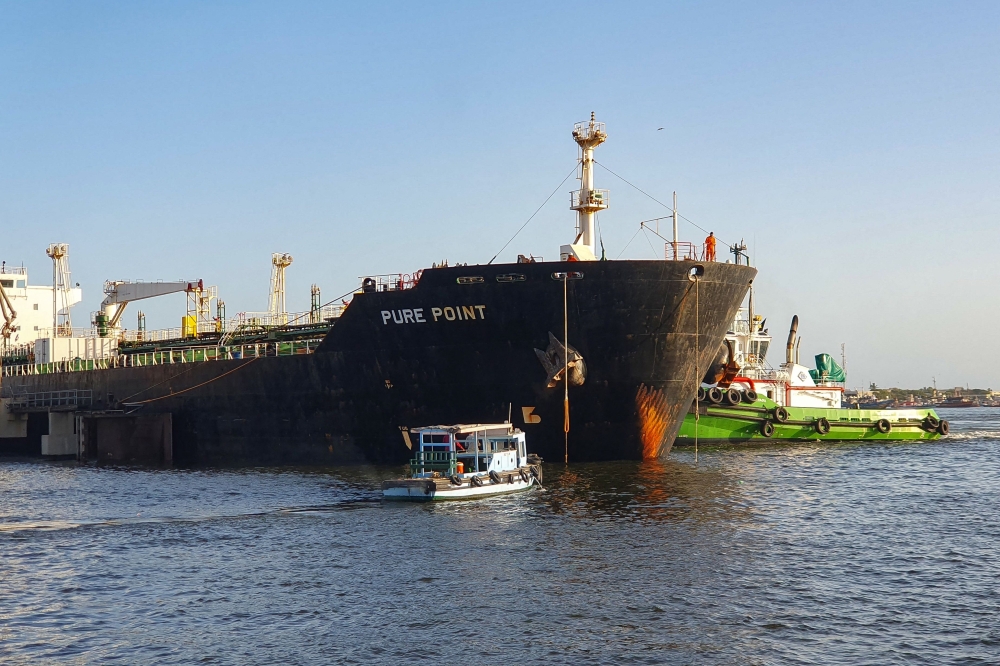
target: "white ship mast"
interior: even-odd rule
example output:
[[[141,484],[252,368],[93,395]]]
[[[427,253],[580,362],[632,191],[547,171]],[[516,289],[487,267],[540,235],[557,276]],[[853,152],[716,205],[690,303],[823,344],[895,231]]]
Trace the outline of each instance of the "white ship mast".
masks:
[[[577,211],[577,235],[573,243],[559,248],[562,261],[570,260],[597,260],[597,240],[595,232],[595,216],[598,211],[608,208],[609,191],[594,189],[594,149],[608,138],[604,123],[597,122],[592,111],[590,121],[576,123],[573,130],[573,136],[580,148],[580,189],[571,193],[571,209]]]
[[[52,260],[53,264],[53,337],[72,337],[72,326],[70,309],[72,304],[70,295],[71,287],[68,253],[68,244],[62,243],[53,243],[47,248],[46,253]]]

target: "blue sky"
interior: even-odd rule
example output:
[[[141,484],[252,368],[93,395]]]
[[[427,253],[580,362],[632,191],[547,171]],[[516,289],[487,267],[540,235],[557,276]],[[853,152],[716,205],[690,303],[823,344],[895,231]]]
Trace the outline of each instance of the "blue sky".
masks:
[[[998,315],[997,211],[1000,200],[1000,5],[993,3],[362,3],[0,3],[0,255],[10,263],[25,263],[38,283],[51,273],[44,249],[49,242],[70,242],[74,279],[84,287],[85,301],[73,311],[77,323],[98,306],[104,279],[202,279],[218,286],[230,312],[265,309],[271,252],[290,252],[296,259],[288,274],[289,308],[307,309],[310,283],[318,283],[326,300],[350,290],[365,273],[411,272],[439,260],[487,262],[574,166],[571,125],[595,110],[611,136],[596,158],[664,202],[677,190],[682,214],[729,243],[744,237],[759,268],[757,303],[779,341],[792,314],[800,314],[803,359],[847,345],[849,384],[972,386],[1000,388],[1000,361],[993,351]],[[641,235],[626,248],[640,221],[666,214],[664,209],[599,168],[598,186],[611,189],[611,208],[600,217],[607,255],[650,259],[663,245]],[[573,235],[574,216],[567,208],[571,179],[499,258],[530,252],[551,259]],[[180,296],[144,305],[151,327],[177,326],[184,306]],[[681,236],[699,242],[705,233],[684,223]]]

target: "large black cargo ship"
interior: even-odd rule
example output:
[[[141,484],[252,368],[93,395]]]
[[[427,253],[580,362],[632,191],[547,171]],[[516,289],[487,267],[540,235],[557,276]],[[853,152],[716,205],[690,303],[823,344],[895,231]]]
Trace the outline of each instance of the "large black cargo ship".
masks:
[[[116,416],[169,415],[174,464],[397,463],[408,459],[406,428],[436,424],[512,421],[527,433],[530,450],[550,459],[564,458],[564,396],[569,383],[568,457],[572,461],[655,458],[668,452],[680,424],[756,272],[748,266],[710,261],[606,261],[593,258],[592,213],[606,206],[606,197],[592,187],[592,147],[604,140],[593,120],[573,134],[582,148],[583,186],[573,205],[580,214],[580,232],[574,244],[562,247],[564,261],[434,267],[423,271],[417,280],[378,283],[368,278],[317,346],[286,355],[269,354],[266,339],[251,355],[217,340],[219,353],[189,357],[161,356],[139,362],[123,348],[107,368],[44,373],[4,371],[3,389],[12,409],[39,412],[46,403],[23,400],[34,395],[88,395],[87,402],[71,404],[93,448],[97,430],[86,423]]]

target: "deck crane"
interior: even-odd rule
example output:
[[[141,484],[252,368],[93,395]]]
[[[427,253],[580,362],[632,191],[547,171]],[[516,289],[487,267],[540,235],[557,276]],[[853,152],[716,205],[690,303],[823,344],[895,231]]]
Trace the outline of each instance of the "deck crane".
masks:
[[[2,283],[0,283],[0,311],[3,317],[3,324],[0,330],[0,337],[5,348],[9,342],[10,335],[19,329],[14,323],[17,315],[4,289]]]
[[[104,287],[105,298],[101,304],[102,311],[96,315],[96,323],[100,337],[110,337],[117,327],[128,303],[135,301],[181,292],[194,293],[200,293],[206,291],[201,279],[193,281],[156,282],[106,281]]]

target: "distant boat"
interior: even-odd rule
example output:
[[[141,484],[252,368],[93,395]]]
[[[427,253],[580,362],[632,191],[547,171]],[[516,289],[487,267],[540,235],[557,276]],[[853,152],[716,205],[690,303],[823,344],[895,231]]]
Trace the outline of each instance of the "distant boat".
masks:
[[[933,406],[937,408],[954,408],[977,407],[981,406],[978,402],[966,397],[954,396],[946,399],[942,402],[937,403]]]

